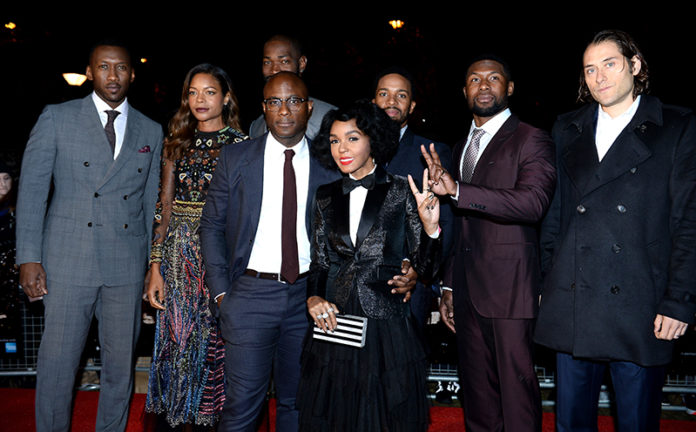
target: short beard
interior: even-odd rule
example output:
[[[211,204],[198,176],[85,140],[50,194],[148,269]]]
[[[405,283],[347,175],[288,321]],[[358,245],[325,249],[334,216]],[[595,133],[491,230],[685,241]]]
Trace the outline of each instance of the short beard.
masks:
[[[494,104],[489,107],[485,108],[478,106],[474,103],[471,109],[473,114],[479,117],[491,117],[499,113],[507,107],[508,99],[506,95],[501,101],[495,100]]]

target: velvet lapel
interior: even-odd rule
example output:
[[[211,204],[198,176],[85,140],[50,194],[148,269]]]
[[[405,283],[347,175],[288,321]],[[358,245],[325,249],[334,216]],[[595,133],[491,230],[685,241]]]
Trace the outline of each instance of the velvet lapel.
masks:
[[[383,204],[390,185],[386,172],[379,166],[375,172],[376,182],[374,189],[368,191],[362,212],[357,234],[355,248],[359,249],[363,241],[367,236],[376,221]]]
[[[334,224],[333,228],[343,242],[349,249],[353,250],[354,248],[350,234],[350,217],[349,194],[343,194],[341,182],[336,182],[334,189],[333,187],[332,201],[334,208]]]

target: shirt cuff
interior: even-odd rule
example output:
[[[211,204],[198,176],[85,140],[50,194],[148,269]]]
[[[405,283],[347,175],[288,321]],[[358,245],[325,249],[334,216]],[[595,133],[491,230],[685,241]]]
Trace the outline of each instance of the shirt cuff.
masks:
[[[452,292],[452,287],[442,286],[440,287],[440,291],[441,297],[444,292],[444,291],[448,291]]]
[[[226,293],[227,292],[223,292],[219,294],[214,297],[214,299],[217,303],[218,298],[225,295]]]
[[[456,181],[456,191],[455,195],[450,195],[451,199],[452,199],[456,202],[454,203],[458,202],[459,190],[459,183],[460,182]]]

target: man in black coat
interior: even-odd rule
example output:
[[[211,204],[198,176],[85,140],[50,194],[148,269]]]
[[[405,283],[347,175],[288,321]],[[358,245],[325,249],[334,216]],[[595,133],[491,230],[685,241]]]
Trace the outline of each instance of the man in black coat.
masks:
[[[534,340],[557,351],[557,388],[556,419],[558,431],[596,430],[597,400],[605,369],[609,367],[615,391],[619,430],[658,430],[664,367],[671,359],[673,341],[684,334],[696,311],[696,118],[689,110],[662,104],[658,99],[645,94],[648,87],[647,65],[631,36],[619,31],[604,31],[597,34],[584,52],[580,100],[590,102],[579,110],[560,116],[551,133],[557,146],[558,180],[556,193],[542,229],[542,254],[544,282]]]

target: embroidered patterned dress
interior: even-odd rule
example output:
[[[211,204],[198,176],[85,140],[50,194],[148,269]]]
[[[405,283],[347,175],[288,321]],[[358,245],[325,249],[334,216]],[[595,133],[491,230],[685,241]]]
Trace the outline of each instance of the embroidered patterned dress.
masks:
[[[202,260],[198,232],[201,214],[208,188],[216,166],[221,148],[225,145],[242,141],[246,138],[241,132],[229,127],[216,132],[197,132],[188,150],[174,163],[163,158],[161,190],[155,217],[155,232],[150,262],[161,262],[160,268],[164,281],[165,310],[158,310],[154,349],[151,365],[146,406],[147,411],[166,415],[167,422],[173,426],[183,423],[213,426],[222,408],[224,401],[224,343],[219,334],[218,324],[209,310],[209,291],[204,282],[205,270]]]

